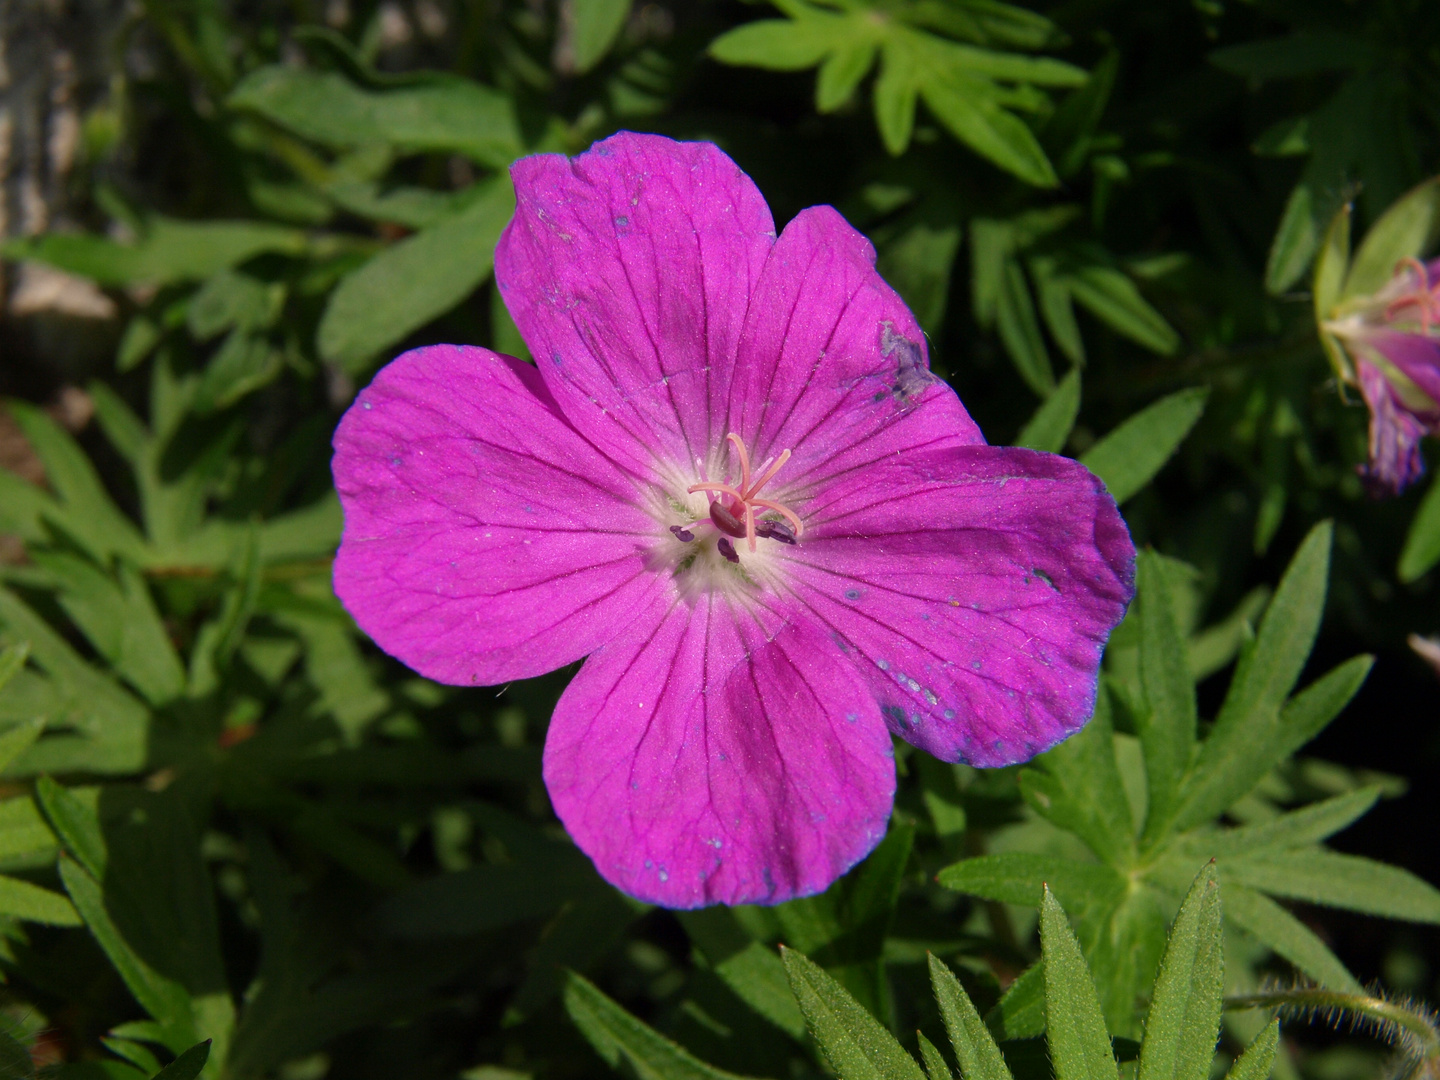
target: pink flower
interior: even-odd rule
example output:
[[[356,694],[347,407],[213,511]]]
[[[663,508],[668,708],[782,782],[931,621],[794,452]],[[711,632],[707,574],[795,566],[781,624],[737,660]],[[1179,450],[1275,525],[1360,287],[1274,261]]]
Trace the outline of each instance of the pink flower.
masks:
[[[1398,266],[1392,279],[1378,292],[1345,306],[1343,315],[1325,322],[1323,327],[1341,341],[1353,360],[1355,380],[1370,410],[1369,461],[1358,471],[1373,495],[1392,495],[1401,492],[1424,473],[1419,443],[1426,434],[1440,434],[1440,259],[1427,264],[1411,258]]]
[[[334,572],[337,595],[379,645],[424,675],[453,684],[492,684],[537,675],[588,656],[556,707],[545,744],[544,777],[558,816],[604,877],[633,896],[672,907],[784,900],[821,891],[873,848],[885,831],[896,785],[891,732],[944,759],[993,767],[1026,759],[1076,731],[1092,713],[1101,648],[1132,596],[1133,544],[1110,496],[1083,466],[1055,455],[987,446],[953,391],[929,373],[923,335],[901,300],[875,273],[872,247],[830,207],[806,209],[778,236],[755,184],[714,146],[622,132],[575,159],[536,155],[514,165],[518,210],[497,248],[496,279],[538,366],[473,347],[439,346],[410,351],[383,369],[342,419],[333,467],[347,518]]]

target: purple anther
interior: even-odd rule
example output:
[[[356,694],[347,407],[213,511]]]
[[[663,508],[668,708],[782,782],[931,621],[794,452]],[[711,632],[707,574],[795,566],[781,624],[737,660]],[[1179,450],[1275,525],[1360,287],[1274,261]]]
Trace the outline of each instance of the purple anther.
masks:
[[[771,539],[789,545],[797,545],[797,539],[793,529],[787,522],[770,520],[761,520],[756,523],[756,537]]]
[[[711,520],[718,529],[730,536],[738,538],[746,536],[745,524],[719,502],[712,501],[709,508]]]
[[[693,533],[678,525],[672,525],[669,530],[680,540],[687,543],[693,541],[695,538]]]
[[[732,542],[726,537],[721,537],[717,542],[717,549],[722,556],[730,562],[738,564],[739,558]]]

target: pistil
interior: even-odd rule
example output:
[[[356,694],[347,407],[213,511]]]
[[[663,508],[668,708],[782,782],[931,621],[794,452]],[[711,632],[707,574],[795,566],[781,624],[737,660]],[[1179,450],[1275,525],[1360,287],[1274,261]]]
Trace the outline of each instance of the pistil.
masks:
[[[791,450],[785,449],[776,457],[769,458],[752,474],[748,450],[740,436],[732,432],[726,438],[733,446],[739,460],[741,475],[738,484],[704,480],[688,488],[689,493],[705,492],[709,497],[709,521],[727,537],[744,538],[751,553],[757,550],[757,537],[764,537],[792,545],[804,531],[803,521],[783,503],[758,497],[760,492],[775,476],[791,456]],[[757,511],[768,511],[781,515],[789,524],[757,519]],[[726,558],[735,561],[728,553]]]

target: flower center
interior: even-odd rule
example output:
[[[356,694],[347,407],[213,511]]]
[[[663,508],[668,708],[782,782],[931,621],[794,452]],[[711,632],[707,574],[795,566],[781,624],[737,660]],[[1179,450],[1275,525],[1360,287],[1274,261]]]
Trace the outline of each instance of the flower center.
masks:
[[[695,524],[709,524],[722,534],[717,541],[717,549],[729,562],[739,562],[732,539],[744,539],[750,552],[757,551],[757,539],[765,538],[793,546],[804,531],[804,524],[795,513],[780,502],[759,497],[762,490],[775,476],[792,454],[787,448],[752,471],[748,449],[739,435],[731,433],[726,436],[738,459],[740,470],[739,481],[715,481],[707,478],[702,463],[700,482],[688,487],[688,494],[703,493],[709,498],[709,517]],[[687,528],[673,526],[670,531],[683,541],[694,540],[694,534]],[[778,515],[782,520],[758,516],[767,512]]]

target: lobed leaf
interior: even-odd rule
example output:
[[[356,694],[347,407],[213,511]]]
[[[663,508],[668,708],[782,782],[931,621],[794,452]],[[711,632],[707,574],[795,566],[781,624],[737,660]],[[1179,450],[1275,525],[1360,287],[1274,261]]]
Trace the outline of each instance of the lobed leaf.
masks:
[[[1079,368],[1072,368],[1046,398],[1017,436],[1014,445],[1057,454],[1062,451],[1074,426],[1080,407],[1081,389]]]
[[[1271,1020],[1235,1061],[1226,1075],[1225,1080],[1267,1080],[1274,1063],[1279,1042],[1279,1020]]]
[[[781,955],[792,989],[803,1013],[812,1036],[841,1080],[924,1080],[924,1075],[914,1060],[885,1028],[834,979],[800,952],[782,946]]]
[[[567,1012],[598,1054],[613,1068],[626,1067],[626,1071],[641,1080],[735,1080],[735,1075],[707,1065],[627,1012],[582,976],[571,972],[568,977],[563,996]]]
[[[1179,346],[1179,336],[1169,324],[1141,295],[1133,280],[1119,270],[1096,264],[1090,264],[1068,269],[1065,275],[1065,285],[1075,300],[1116,331],[1148,349],[1161,355],[1172,355]]]
[[[463,154],[482,164],[503,169],[524,151],[511,99],[507,95],[469,80],[449,76],[422,84],[379,91],[366,91],[341,75],[273,65],[254,71],[239,83],[226,99],[229,108],[253,112],[304,138],[336,150],[385,144],[404,152],[453,152]]]
[[[1175,919],[1147,1015],[1137,1080],[1208,1080],[1220,1027],[1224,981],[1223,948],[1220,896],[1213,862],[1202,868]]]
[[[1360,993],[1361,985],[1320,939],[1302,923],[1277,903],[1260,893],[1233,882],[1226,889],[1226,918],[1323,986]]]
[[[386,249],[342,281],[330,296],[316,336],[320,355],[357,374],[364,370],[380,352],[459,303],[490,276],[495,245],[514,208],[514,192],[506,175],[485,182],[465,209]]]
[[[1117,1067],[1093,979],[1063,910],[1047,888],[1043,896],[1040,922],[1044,968],[1046,1036],[1057,1080],[1116,1080]]]
[[[608,54],[620,35],[630,14],[633,0],[588,0],[588,2],[570,4],[563,9],[569,21],[563,38],[568,52],[568,67],[576,73],[587,73]]]
[[[1370,785],[1258,823],[1238,828],[1210,830],[1188,834],[1177,842],[1174,851],[1199,858],[1230,856],[1306,846],[1318,842],[1343,829],[1367,812],[1374,804],[1384,789],[1378,785]]]
[[[1426,923],[1440,923],[1440,890],[1401,868],[1360,857],[1314,847],[1295,850],[1269,850],[1223,858],[1222,862],[1227,878],[1269,894],[1391,918]]]
[[[1182,796],[1175,827],[1188,828],[1211,821],[1252,788],[1284,754],[1261,753],[1275,749],[1274,734],[1281,725],[1280,710],[1306,662],[1324,610],[1332,529],[1328,522],[1315,527],[1300,546],[1269,605],[1252,648],[1243,654],[1213,729],[1201,749]]]
[[[1163,398],[1129,418],[1110,432],[1081,456],[1080,460],[1103,481],[1118,504],[1122,504],[1148,484],[1179,447],[1201,416],[1208,396],[1208,389],[1197,388],[1181,391]]]
[[[949,968],[933,954],[927,954],[931,984],[964,1080],[1012,1080],[1012,1075],[991,1033],[984,1024],[969,997]]]
[[[1136,720],[1145,760],[1148,796],[1145,838],[1150,842],[1163,835],[1174,815],[1182,783],[1190,764],[1197,728],[1197,707],[1186,648],[1175,619],[1169,583],[1155,553],[1146,551],[1139,558],[1139,594],[1143,631],[1140,647],[1140,674],[1147,708]]]
[[[1402,582],[1411,583],[1417,580],[1440,562],[1440,480],[1433,479],[1411,522],[1397,566],[1397,575]]]

